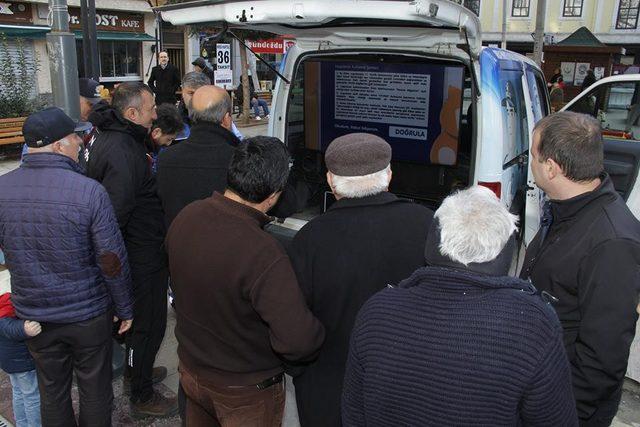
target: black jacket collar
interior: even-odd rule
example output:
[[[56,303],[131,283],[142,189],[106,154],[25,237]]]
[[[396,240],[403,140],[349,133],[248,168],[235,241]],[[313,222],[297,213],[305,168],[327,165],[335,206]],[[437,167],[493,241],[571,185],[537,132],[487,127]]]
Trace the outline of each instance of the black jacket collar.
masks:
[[[382,192],[374,195],[357,198],[342,198],[334,203],[328,210],[332,210],[377,205],[384,205],[399,202],[410,202],[409,200],[401,199],[386,190]]]
[[[220,125],[216,123],[206,122],[200,122],[194,123],[190,131],[189,139],[185,142],[196,144],[200,144],[209,145],[223,140],[232,146],[236,146],[240,144],[240,140],[231,132]]]
[[[602,183],[594,190],[566,200],[550,200],[554,223],[557,222],[569,220],[573,218],[580,212],[588,206],[590,207],[609,202],[617,196],[612,182],[608,174],[604,173],[600,176]]]
[[[98,103],[94,107],[89,116],[88,120],[102,132],[107,131],[114,131],[128,134],[133,137],[136,141],[144,144],[146,138],[148,134],[148,129],[132,122],[124,118],[120,112],[109,104]]]

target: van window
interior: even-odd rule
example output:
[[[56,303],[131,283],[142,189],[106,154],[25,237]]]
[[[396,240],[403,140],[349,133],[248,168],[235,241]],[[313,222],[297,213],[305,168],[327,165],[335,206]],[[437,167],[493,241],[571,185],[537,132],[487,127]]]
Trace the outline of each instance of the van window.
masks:
[[[549,114],[549,110],[546,95],[547,92],[544,80],[540,72],[534,70],[531,66],[527,64],[526,74],[532,105],[532,110],[534,118],[534,123],[536,123],[545,116]]]
[[[582,97],[567,110],[571,111],[588,114],[596,118],[600,121],[605,136],[609,136],[635,140],[640,140],[640,82],[613,82],[608,84],[601,85]]]
[[[289,94],[286,140],[294,159],[292,172],[297,179],[314,185],[315,200],[312,204],[322,207],[327,189],[325,181],[324,151],[332,140],[347,133],[366,132],[380,136],[393,147],[392,163],[393,177],[390,192],[435,206],[454,189],[466,186],[469,181],[471,152],[471,104],[462,102],[465,89],[470,98],[471,89],[466,66],[460,62],[401,55],[334,54],[330,55],[308,55],[298,62]]]

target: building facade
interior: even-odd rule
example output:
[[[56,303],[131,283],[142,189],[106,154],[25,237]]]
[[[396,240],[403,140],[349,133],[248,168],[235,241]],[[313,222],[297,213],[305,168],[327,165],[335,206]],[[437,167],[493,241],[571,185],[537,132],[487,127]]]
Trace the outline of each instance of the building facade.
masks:
[[[545,27],[546,43],[553,44],[562,40],[581,27],[587,27],[603,44],[625,47],[626,54],[622,61],[632,64],[640,64],[640,0],[547,0]],[[502,0],[453,0],[464,5],[478,14],[482,27],[484,44],[499,44],[502,37],[503,16],[507,16],[507,48],[522,53],[531,53],[533,49],[533,34],[535,30],[538,0],[506,0],[506,11]]]

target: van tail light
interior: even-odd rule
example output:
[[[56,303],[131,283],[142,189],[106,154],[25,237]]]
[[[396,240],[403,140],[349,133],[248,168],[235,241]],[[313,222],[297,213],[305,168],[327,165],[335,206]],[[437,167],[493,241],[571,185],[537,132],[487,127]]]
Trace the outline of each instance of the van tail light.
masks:
[[[501,197],[501,183],[499,182],[478,182],[478,185],[483,186],[489,189],[500,199]]]

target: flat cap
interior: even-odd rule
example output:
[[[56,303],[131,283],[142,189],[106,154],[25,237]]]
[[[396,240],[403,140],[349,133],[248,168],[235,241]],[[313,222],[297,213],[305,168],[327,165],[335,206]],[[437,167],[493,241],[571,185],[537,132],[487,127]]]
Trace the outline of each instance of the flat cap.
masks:
[[[334,139],[330,144],[325,153],[325,163],[329,171],[338,176],[362,176],[371,174],[385,169],[390,163],[392,155],[392,150],[390,145],[382,138],[372,134],[366,133],[352,133]]]

